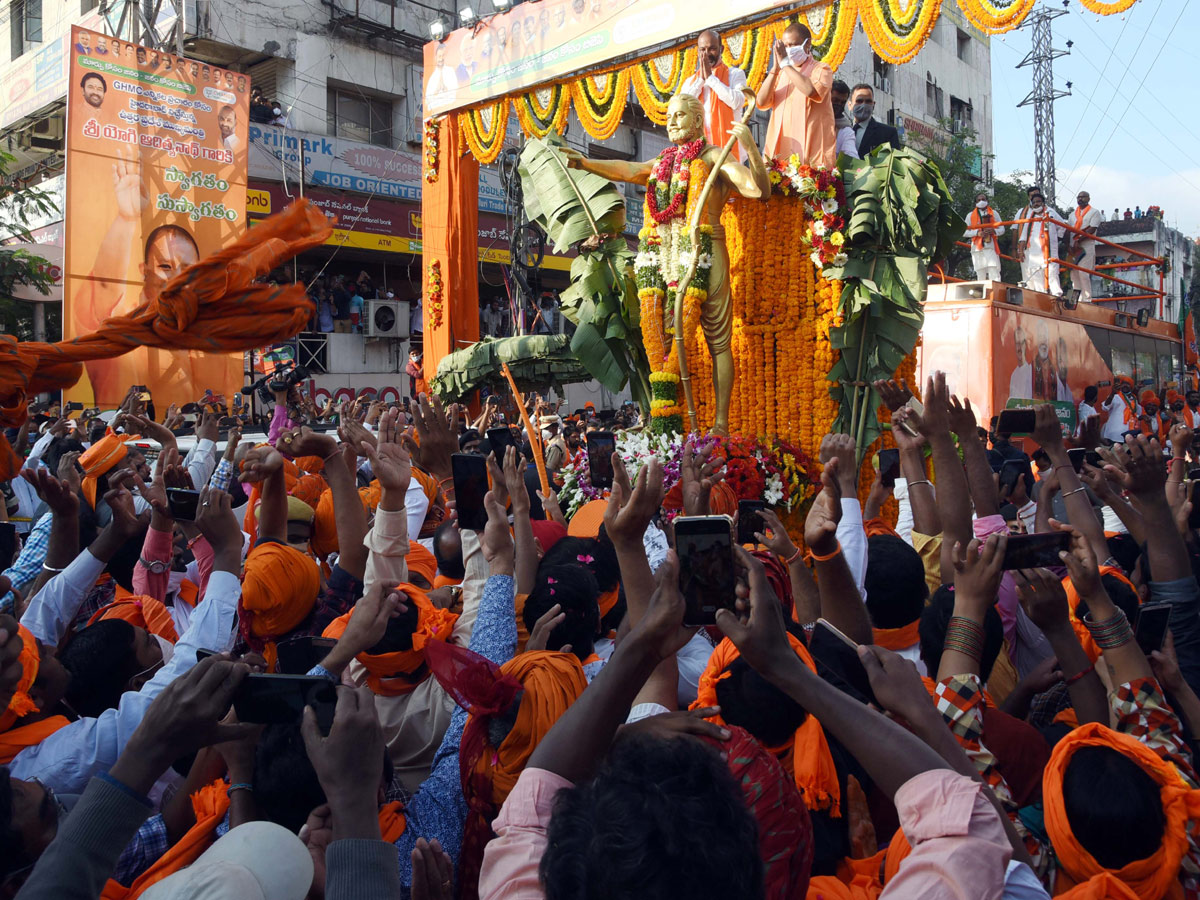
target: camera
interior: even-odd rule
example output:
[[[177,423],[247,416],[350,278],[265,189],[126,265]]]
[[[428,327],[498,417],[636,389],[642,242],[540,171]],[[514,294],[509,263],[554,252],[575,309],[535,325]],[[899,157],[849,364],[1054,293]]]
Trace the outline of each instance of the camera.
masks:
[[[257,393],[261,401],[265,404],[272,402],[274,392],[290,390],[294,386],[309,378],[311,373],[304,367],[300,366],[289,360],[278,365],[272,373],[264,376],[252,385],[242,388],[241,393],[245,395],[252,395]]]

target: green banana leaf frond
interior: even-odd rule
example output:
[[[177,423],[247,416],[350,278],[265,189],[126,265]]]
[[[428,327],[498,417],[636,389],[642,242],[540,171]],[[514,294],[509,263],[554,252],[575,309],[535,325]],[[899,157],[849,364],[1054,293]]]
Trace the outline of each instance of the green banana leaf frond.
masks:
[[[485,339],[449,354],[440,361],[430,388],[445,402],[456,402],[486,384],[499,391],[507,391],[507,381],[502,370],[502,363],[507,363],[519,390],[535,389],[543,393],[548,387],[589,381],[592,376],[572,351],[567,335],[530,335],[498,339]]]
[[[578,169],[568,168],[566,157],[556,145],[542,140],[530,139],[522,151],[519,164],[525,210],[528,217],[545,231],[556,251],[560,252],[598,234],[623,232],[625,223],[625,199],[619,188],[606,178]]]

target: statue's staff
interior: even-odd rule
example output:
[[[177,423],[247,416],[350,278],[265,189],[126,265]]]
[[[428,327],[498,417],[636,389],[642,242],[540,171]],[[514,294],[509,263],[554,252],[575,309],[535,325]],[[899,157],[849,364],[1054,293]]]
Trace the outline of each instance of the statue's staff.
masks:
[[[709,196],[718,178],[721,169],[737,142],[736,136],[730,136],[710,171],[693,209],[688,231],[691,247],[690,262],[684,277],[677,285],[674,308],[674,320],[675,340],[681,380],[688,412],[689,430],[694,432],[699,430],[698,418],[690,381],[690,373],[686,357],[684,327],[684,300],[687,288],[695,276],[699,259],[699,237],[700,219]],[[755,109],[755,93],[747,87],[742,87],[746,105],[740,124],[747,125]]]

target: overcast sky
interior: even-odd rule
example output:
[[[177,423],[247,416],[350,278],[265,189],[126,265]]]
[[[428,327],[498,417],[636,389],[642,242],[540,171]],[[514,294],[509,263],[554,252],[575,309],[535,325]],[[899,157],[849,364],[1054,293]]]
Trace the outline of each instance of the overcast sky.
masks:
[[[1072,0],[1069,14],[1054,20],[1054,46],[1063,50],[1071,40],[1070,54],[1054,61],[1055,83],[1062,90],[1070,80],[1072,95],[1055,101],[1058,206],[1065,210],[1074,206],[1075,193],[1082,187],[1090,192],[1093,204],[1111,214],[1113,208],[1162,206],[1167,222],[1193,237],[1200,236],[1200,4],[1197,0],[1138,0],[1125,15],[1097,16]],[[1033,109],[1016,107],[1030,90],[1032,68],[1014,69],[1032,46],[1029,27],[992,39],[995,173],[1002,176],[1020,170],[1034,170]]]

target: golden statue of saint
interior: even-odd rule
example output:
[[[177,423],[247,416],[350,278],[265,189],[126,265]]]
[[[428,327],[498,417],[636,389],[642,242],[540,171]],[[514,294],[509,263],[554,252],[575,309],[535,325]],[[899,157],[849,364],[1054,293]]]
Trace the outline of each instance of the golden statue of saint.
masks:
[[[727,435],[730,404],[734,378],[734,362],[731,345],[733,323],[729,265],[724,232],[720,222],[721,212],[733,191],[748,199],[764,199],[770,195],[770,183],[765,162],[746,124],[734,123],[729,132],[747,152],[747,165],[728,157],[721,165],[712,189],[705,200],[699,221],[712,227],[711,267],[708,271],[707,297],[703,300],[701,322],[713,364],[713,378],[716,403],[713,431]],[[668,106],[667,133],[679,154],[702,159],[708,172],[717,163],[722,150],[704,142],[704,113],[700,102],[693,96],[681,93],[673,97]],[[643,162],[632,162],[588,159],[576,150],[565,149],[569,165],[615,181],[647,185],[663,157]],[[683,228],[661,228],[667,240],[676,240],[689,224],[684,221],[686,203],[675,202],[654,216],[654,224],[665,226],[678,219]],[[661,265],[664,282],[673,285],[679,274],[668,270],[669,260],[679,260],[679,247],[664,247]]]

